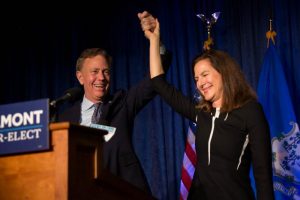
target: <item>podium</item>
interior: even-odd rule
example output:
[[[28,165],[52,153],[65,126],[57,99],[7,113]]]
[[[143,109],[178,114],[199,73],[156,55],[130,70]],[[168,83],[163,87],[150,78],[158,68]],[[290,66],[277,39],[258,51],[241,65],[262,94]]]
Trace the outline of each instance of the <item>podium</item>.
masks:
[[[45,199],[50,200],[84,200],[105,199],[103,200],[126,199],[130,200],[139,199],[155,199],[143,191],[107,171],[101,169],[101,164],[103,136],[106,132],[101,130],[73,124],[65,121],[60,123],[53,123],[49,125],[50,135],[50,150],[47,151],[5,156],[0,157],[0,200],[22,200],[24,199],[37,200]]]

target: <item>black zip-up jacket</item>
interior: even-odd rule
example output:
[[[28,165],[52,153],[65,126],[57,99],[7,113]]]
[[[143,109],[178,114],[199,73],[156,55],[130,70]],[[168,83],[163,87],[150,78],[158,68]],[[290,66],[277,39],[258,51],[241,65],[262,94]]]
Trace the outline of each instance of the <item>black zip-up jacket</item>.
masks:
[[[261,105],[256,101],[250,101],[243,106],[228,113],[221,113],[215,109],[211,114],[195,108],[195,104],[188,98],[184,96],[174,87],[166,82],[163,74],[152,79],[155,89],[166,102],[179,113],[197,124],[196,139],[196,143],[197,163],[192,185],[189,195],[189,199],[199,199],[203,200],[207,199],[212,200],[216,199],[229,200],[242,200],[255,199],[249,176],[250,169],[250,165],[253,164],[253,170],[255,179],[257,198],[265,200],[274,199],[272,177],[271,143],[268,124],[265,118]]]

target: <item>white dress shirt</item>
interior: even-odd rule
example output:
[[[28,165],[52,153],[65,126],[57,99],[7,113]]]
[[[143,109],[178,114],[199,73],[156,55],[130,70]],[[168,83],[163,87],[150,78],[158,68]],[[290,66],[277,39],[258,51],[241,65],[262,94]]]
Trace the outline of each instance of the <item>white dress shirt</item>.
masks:
[[[91,124],[91,120],[95,107],[94,108],[94,103],[89,100],[84,96],[81,106],[81,120],[80,124],[86,126],[90,126]]]

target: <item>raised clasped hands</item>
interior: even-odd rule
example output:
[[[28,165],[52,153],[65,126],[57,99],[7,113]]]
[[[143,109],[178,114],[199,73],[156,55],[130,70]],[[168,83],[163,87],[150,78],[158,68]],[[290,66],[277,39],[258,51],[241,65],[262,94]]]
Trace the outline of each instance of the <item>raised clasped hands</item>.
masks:
[[[153,17],[149,12],[145,11],[141,13],[138,13],[138,17],[140,20],[141,27],[144,32],[145,35],[149,40],[154,39],[158,39],[159,41],[159,24],[158,20]]]

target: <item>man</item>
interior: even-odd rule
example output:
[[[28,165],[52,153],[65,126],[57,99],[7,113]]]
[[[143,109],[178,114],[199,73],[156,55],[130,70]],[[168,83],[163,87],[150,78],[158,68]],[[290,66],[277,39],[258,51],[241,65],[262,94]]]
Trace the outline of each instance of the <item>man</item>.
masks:
[[[116,128],[114,135],[110,138],[106,138],[103,147],[103,168],[108,170],[115,175],[116,175],[147,192],[151,192],[144,173],[137,157],[134,151],[132,143],[132,136],[134,119],[138,112],[156,95],[148,76],[138,84],[127,91],[120,90],[113,94],[109,94],[110,79],[111,57],[107,54],[105,50],[96,48],[84,50],[77,61],[76,68],[76,75],[78,80],[84,89],[84,94],[83,99],[77,102],[69,109],[59,116],[59,121],[68,121],[88,126],[95,123],[111,126]],[[141,24],[142,30],[154,30],[156,23],[152,15],[145,11],[138,14]],[[162,58],[164,62],[164,66],[168,67],[170,65],[171,55],[166,51]],[[100,119],[94,123],[93,120],[95,119],[94,110],[100,110],[96,114],[100,115]]]

